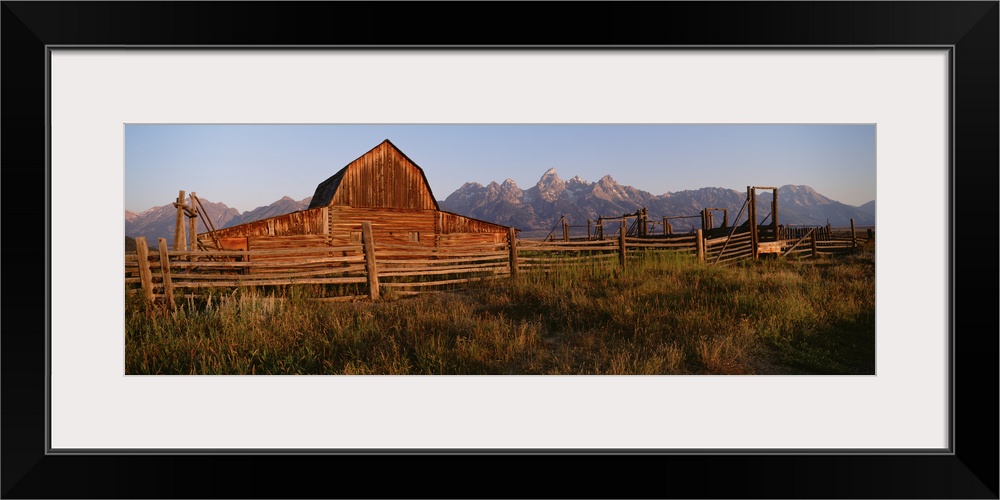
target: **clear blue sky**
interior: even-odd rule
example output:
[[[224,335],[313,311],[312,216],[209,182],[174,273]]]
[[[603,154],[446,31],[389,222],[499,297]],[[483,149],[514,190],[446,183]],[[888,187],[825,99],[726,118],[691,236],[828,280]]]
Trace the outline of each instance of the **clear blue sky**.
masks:
[[[534,185],[545,171],[554,167],[564,181],[577,175],[592,183],[607,174],[619,182],[656,194],[706,187],[722,187],[745,191],[747,185],[809,185],[825,196],[854,206],[876,199],[876,134],[875,125],[570,125],[125,125],[124,206],[133,213],[173,202],[179,190],[196,191],[201,198],[226,204],[242,212],[269,204],[287,195],[297,200],[313,195],[316,185],[387,138],[424,170],[435,197],[441,201],[466,182],[487,183],[511,178],[524,190]]]

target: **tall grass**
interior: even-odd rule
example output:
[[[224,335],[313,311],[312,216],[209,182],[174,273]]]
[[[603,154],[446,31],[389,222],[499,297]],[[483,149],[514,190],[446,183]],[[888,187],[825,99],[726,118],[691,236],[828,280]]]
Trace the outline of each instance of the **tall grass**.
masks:
[[[480,282],[460,291],[384,300],[335,303],[313,301],[319,291],[304,287],[219,291],[193,299],[179,299],[175,314],[158,314],[138,297],[126,299],[126,372],[130,374],[824,374],[873,374],[875,361],[874,255],[869,254],[819,261],[773,260],[718,266],[701,264],[684,255],[665,252],[634,253],[623,271],[616,262],[575,264],[547,271],[522,272],[519,277]]]

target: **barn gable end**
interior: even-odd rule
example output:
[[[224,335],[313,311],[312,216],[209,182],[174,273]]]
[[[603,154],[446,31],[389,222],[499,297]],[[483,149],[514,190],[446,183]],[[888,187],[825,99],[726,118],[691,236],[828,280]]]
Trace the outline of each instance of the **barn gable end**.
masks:
[[[359,208],[379,208],[421,210],[439,210],[438,204],[432,193],[423,171],[394,145],[387,139],[346,166],[329,178],[318,185],[309,208],[344,206]]]

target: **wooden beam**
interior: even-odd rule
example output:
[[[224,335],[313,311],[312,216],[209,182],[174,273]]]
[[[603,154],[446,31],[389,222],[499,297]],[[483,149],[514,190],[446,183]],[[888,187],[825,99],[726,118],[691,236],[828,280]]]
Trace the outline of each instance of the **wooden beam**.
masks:
[[[174,250],[182,250],[186,249],[186,243],[184,221],[185,214],[184,209],[185,195],[185,191],[180,190],[176,205],[177,209],[174,245]]]
[[[813,234],[813,230],[810,230],[807,234],[803,236],[797,241],[788,249],[781,255],[783,256],[788,255],[802,242]]]
[[[622,218],[620,223],[619,242],[619,258],[621,267],[624,269],[626,264],[626,233],[625,220],[626,219]]]
[[[753,259],[757,261],[758,255],[758,246],[759,238],[757,222],[756,197],[756,189],[752,186],[748,186],[748,194],[749,216],[751,235]]]
[[[159,238],[158,243],[160,266],[164,290],[166,305],[170,310],[175,310],[176,306],[173,293],[173,286],[171,281],[170,264],[167,245],[165,238]]]
[[[519,275],[518,262],[518,257],[516,235],[515,229],[511,226],[508,230],[507,238],[509,247],[509,268],[512,277],[516,279]]]
[[[698,229],[696,233],[696,239],[698,258],[699,262],[705,262],[705,243],[703,237],[703,229]]]
[[[778,233],[779,228],[778,209],[778,190],[776,187],[773,191],[772,208],[772,221],[775,233],[776,240],[781,240],[780,236]]]
[[[197,209],[195,199],[196,193],[192,192],[190,196],[190,207],[188,211],[189,233],[190,238],[187,247],[188,252],[196,250],[197,240]],[[192,218],[191,214],[195,215]]]
[[[375,255],[374,243],[372,235],[372,227],[371,222],[366,221],[362,223],[362,243],[366,260],[367,274],[369,289],[369,297],[373,300],[379,300],[379,285]]]
[[[146,298],[148,302],[153,303],[154,299],[152,287],[152,281],[148,258],[149,254],[147,240],[143,235],[136,238],[137,252],[137,257],[139,266],[140,282]]]

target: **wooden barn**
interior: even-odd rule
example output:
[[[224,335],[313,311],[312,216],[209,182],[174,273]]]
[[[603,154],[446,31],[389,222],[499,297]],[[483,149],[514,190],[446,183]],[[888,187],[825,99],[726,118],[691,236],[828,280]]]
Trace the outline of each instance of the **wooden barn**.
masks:
[[[381,244],[402,244],[426,247],[506,242],[508,227],[447,212],[440,209],[422,169],[387,139],[318,185],[308,209],[197,235],[200,243],[207,248],[220,248],[229,250],[297,246],[325,246],[357,243],[361,241],[362,222],[371,222],[374,241]]]

